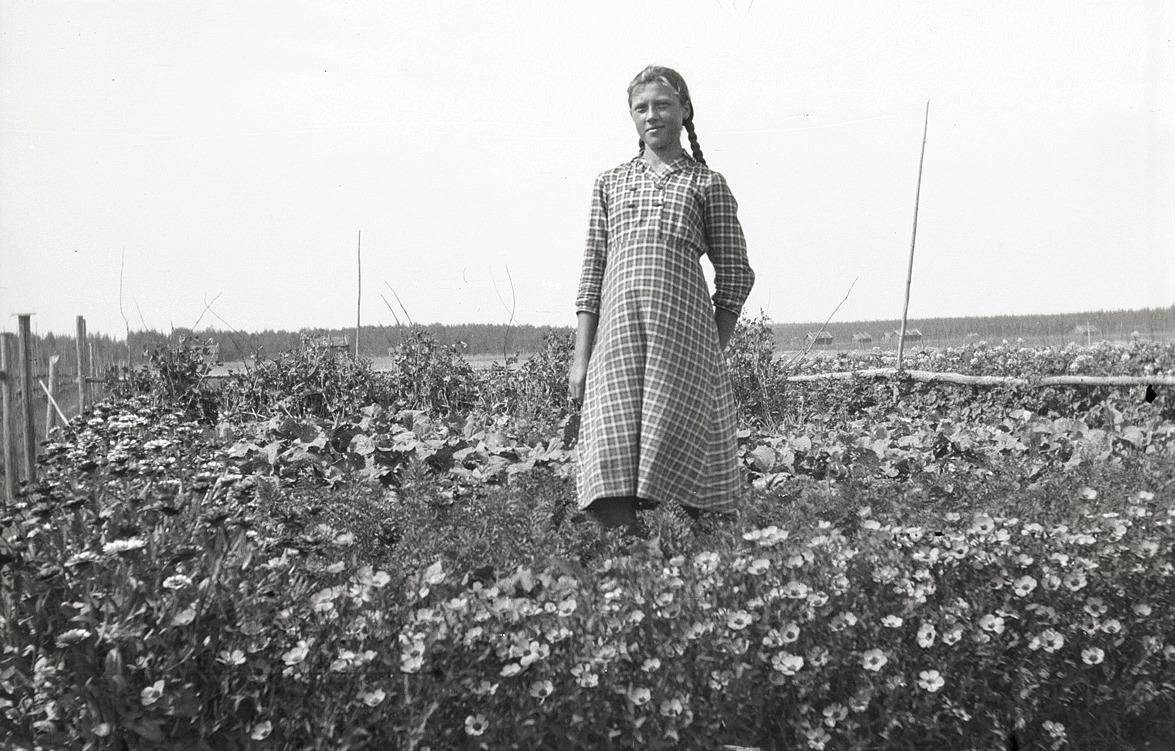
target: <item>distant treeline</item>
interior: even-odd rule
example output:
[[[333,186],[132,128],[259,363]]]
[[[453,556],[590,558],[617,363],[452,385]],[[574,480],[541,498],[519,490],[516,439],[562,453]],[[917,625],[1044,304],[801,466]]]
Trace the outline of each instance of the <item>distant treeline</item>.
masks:
[[[1038,315],[1012,315],[946,318],[919,318],[908,321],[906,330],[915,329],[921,333],[923,342],[962,341],[969,337],[996,342],[1021,338],[1028,340],[1085,341],[1087,325],[1092,340],[1126,340],[1136,331],[1141,338],[1154,339],[1175,334],[1175,305],[1163,308]],[[853,343],[853,334],[868,333],[875,345],[885,341],[885,333],[899,330],[900,319],[869,321],[831,322],[824,329],[833,336],[833,346]],[[821,327],[821,323],[771,324],[778,345],[785,348],[802,345],[809,333],[815,334]]]
[[[546,326],[491,324],[461,324],[457,325],[429,324],[420,326],[443,345],[458,345],[464,354],[474,355],[481,354],[511,355],[533,353],[542,348],[546,336],[554,331],[570,333],[571,329]],[[354,352],[355,329],[341,329],[267,330],[259,332],[235,332],[201,328],[195,335],[202,342],[212,341],[218,345],[221,360],[226,362],[254,356],[258,351],[268,356],[299,348],[304,337],[321,340],[328,339],[340,343],[345,337],[349,352]],[[408,335],[408,326],[363,326],[359,331],[359,355],[370,358],[385,355]],[[176,329],[169,334],[155,331],[131,331],[130,336],[131,349],[137,354],[163,343],[173,343],[193,333],[187,329]]]

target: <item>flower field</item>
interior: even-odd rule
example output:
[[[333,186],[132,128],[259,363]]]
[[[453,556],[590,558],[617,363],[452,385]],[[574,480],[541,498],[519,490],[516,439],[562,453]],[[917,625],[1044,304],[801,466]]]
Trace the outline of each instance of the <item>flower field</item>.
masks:
[[[575,419],[566,402],[567,342],[556,340],[524,363],[476,371],[421,333],[403,342],[391,374],[308,347],[216,385],[181,351],[156,350],[141,372],[116,374],[111,399],[74,420],[43,447],[38,479],[0,518],[0,743],[11,748],[173,749],[721,749],[725,744],[779,749],[1161,749],[1175,736],[1175,399],[1161,389],[1025,387],[993,388],[860,379],[789,383],[786,375],[893,365],[874,352],[780,364],[754,321],[742,325],[728,356],[741,409],[740,455],[748,480],[737,514],[694,520],[673,507],[643,512],[639,539],[603,532],[575,506]],[[1145,343],[1040,349],[978,343],[958,350],[913,352],[910,367],[992,376],[1175,374],[1175,346]]]

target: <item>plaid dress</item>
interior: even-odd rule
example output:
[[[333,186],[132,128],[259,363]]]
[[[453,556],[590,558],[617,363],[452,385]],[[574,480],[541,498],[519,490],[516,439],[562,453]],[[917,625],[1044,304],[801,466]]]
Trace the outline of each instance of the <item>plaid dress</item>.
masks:
[[[640,157],[600,175],[594,185],[590,223],[576,309],[600,316],[587,376],[579,444],[578,498],[581,509],[600,497],[635,496],[660,503],[673,502],[705,509],[728,509],[734,504],[741,479],[736,456],[736,415],[728,372],[720,349],[713,307],[739,312],[754,283],[754,273],[748,265],[745,240],[737,215],[737,204],[722,176],[684,154],[659,175]],[[701,255],[708,255],[715,271],[715,291],[711,301],[701,264]]]

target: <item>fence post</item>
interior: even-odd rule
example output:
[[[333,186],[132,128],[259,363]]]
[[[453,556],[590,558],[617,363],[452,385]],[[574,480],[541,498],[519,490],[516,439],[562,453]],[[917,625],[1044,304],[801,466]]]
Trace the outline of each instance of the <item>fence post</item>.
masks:
[[[2,424],[0,431],[3,435],[3,458],[5,474],[5,496],[10,502],[15,500],[17,473],[15,454],[15,437],[13,433],[13,415],[12,396],[15,373],[11,333],[0,333],[0,402],[2,402]]]
[[[19,339],[19,366],[23,399],[22,410],[25,481],[31,485],[35,480],[36,441],[33,402],[31,319],[31,314],[22,314],[18,316]]]
[[[79,414],[86,410],[86,382],[85,353],[86,325],[84,317],[79,315],[76,319],[76,342],[77,364],[77,386],[78,392]]]
[[[57,376],[57,364],[59,360],[59,355],[55,353],[50,356],[49,361],[47,391],[48,397],[46,406],[45,433],[46,440],[48,440],[51,431],[56,426],[58,417],[55,408],[55,404]]]

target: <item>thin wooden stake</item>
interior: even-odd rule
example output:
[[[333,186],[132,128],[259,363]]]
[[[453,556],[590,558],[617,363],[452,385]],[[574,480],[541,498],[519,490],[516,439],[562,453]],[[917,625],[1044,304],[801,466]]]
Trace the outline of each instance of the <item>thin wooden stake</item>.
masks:
[[[46,408],[45,431],[46,440],[48,440],[49,434],[55,426],[57,417],[61,412],[54,397],[56,391],[57,371],[57,366],[60,356],[56,353],[50,356],[47,380],[48,386],[42,381],[42,386],[48,397]],[[63,423],[69,422],[62,413],[61,417]],[[57,407],[57,414],[53,411]]]
[[[358,360],[360,348],[360,323],[361,301],[361,230],[358,231],[357,254],[357,301],[354,357]]]
[[[904,342],[907,326],[907,319],[910,294],[916,235],[921,182],[928,128],[929,100],[927,100],[924,123],[924,131],[919,166],[914,213],[913,228],[905,291],[905,298],[899,336],[898,348],[897,371],[901,372],[903,368]]]
[[[84,317],[79,315],[76,319],[76,341],[77,369],[78,411],[80,415],[87,407],[85,355],[86,349],[86,323]]]
[[[14,501],[16,496],[17,467],[15,457],[15,438],[13,428],[13,415],[12,395],[14,379],[12,342],[13,333],[0,333],[0,402],[2,410],[0,431],[3,435],[3,457],[5,476],[5,496],[8,501]]]
[[[19,344],[19,366],[22,394],[22,413],[24,456],[24,478],[27,483],[35,483],[36,443],[33,401],[32,347],[31,336],[31,314],[22,314],[18,316]]]

